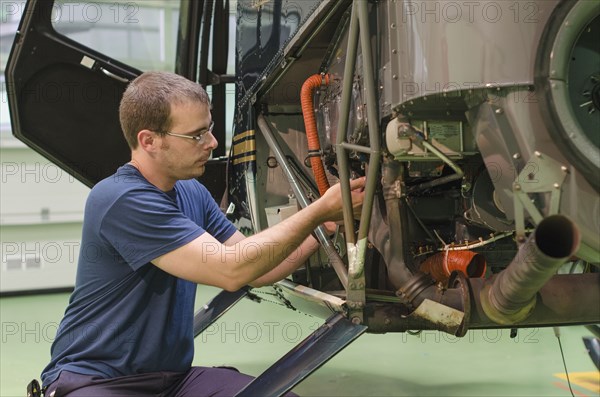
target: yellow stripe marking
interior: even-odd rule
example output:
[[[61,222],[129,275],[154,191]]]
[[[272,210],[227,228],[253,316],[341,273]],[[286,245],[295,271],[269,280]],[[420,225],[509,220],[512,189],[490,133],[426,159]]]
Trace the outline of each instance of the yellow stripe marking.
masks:
[[[247,156],[236,159],[233,161],[233,165],[235,165],[246,162],[251,162],[256,160],[256,156],[254,155],[250,155],[252,156]]]
[[[597,394],[600,394],[600,371],[594,371],[590,372],[581,372],[569,373],[569,378],[571,383],[583,388],[591,391]],[[568,377],[563,373],[558,373],[553,375],[566,381]]]
[[[233,139],[234,142],[238,141],[245,138],[249,136],[253,136],[255,133],[255,131],[253,130],[249,130],[247,131],[235,136]]]
[[[254,152],[256,150],[255,139],[250,139],[242,140],[248,137],[253,137],[255,130],[249,130],[233,138],[233,156],[237,157],[241,156],[245,154],[249,155],[250,152]],[[233,165],[239,163],[241,159],[235,159]]]

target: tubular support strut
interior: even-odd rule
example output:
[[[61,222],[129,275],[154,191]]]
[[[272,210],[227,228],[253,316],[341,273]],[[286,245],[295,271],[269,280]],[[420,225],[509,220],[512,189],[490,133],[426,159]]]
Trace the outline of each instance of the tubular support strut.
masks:
[[[264,115],[260,114],[258,117],[258,126],[271,150],[276,158],[288,180],[296,197],[302,208],[307,207],[310,203],[302,189],[296,177],[289,166],[287,160],[278,144]],[[331,241],[327,236],[326,230],[323,226],[319,226],[316,230],[317,237],[320,243],[323,247],[328,257],[333,268],[344,287],[347,288],[348,284],[348,273],[344,263]]]
[[[374,79],[375,75],[372,60],[372,53],[368,12],[368,3],[361,0],[355,0],[352,6],[341,102],[336,148],[344,206],[344,223],[348,248],[349,272],[349,283],[346,289],[350,315],[353,321],[362,322],[363,317],[362,310],[366,302],[364,266],[366,253],[367,239],[370,224],[381,155],[377,106],[377,91]],[[366,97],[369,137],[369,148],[356,145],[348,147],[350,143],[346,141],[346,133],[350,109],[352,89],[359,39],[360,39]],[[354,221],[351,197],[348,158],[348,150],[355,150],[370,154],[365,191],[358,236],[356,240],[354,234]]]

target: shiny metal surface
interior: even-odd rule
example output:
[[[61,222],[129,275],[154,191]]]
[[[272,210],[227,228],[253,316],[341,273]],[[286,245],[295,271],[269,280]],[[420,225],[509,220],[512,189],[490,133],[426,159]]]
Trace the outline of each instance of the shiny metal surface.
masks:
[[[570,217],[580,229],[583,249],[580,253],[586,260],[597,263],[600,259],[600,197],[596,191],[569,161],[560,142],[554,141],[545,126],[539,103],[533,100],[518,101],[513,98],[527,98],[529,91],[525,89],[508,92],[503,97],[497,96],[494,102],[484,102],[468,110],[467,117],[476,137],[477,144],[492,178],[496,194],[509,219],[515,219],[513,186],[514,182],[528,183],[528,180],[519,180],[519,175],[526,169],[534,178],[549,174],[548,170],[540,169],[531,160],[537,152],[544,153],[566,168],[567,176],[561,186],[559,213]],[[549,215],[551,193],[535,195],[535,204],[541,211],[543,215]]]
[[[396,2],[384,2],[379,11],[381,35],[388,38],[383,51],[383,80],[394,83],[384,85],[382,100],[394,108],[417,98],[435,94],[460,91],[466,94],[468,90],[492,87],[510,87],[533,84],[535,56],[539,40],[549,16],[559,2],[555,0],[524,2],[485,1],[477,2],[419,2],[403,0]]]

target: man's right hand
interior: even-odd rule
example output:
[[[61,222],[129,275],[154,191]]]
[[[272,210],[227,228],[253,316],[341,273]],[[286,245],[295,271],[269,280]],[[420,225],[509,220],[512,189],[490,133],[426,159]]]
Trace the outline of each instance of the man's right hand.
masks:
[[[327,211],[325,215],[326,217],[325,221],[333,221],[335,222],[343,220],[343,202],[342,197],[341,184],[337,182],[337,184],[328,189],[322,197],[317,201],[322,201],[322,205],[324,205]],[[359,217],[362,210],[362,205],[365,193],[364,188],[366,181],[366,177],[362,177],[350,181],[351,196],[354,216]]]

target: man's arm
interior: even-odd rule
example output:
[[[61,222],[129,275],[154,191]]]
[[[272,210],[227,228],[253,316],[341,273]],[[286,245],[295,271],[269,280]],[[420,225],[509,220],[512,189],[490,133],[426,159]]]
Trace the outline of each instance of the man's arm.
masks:
[[[314,237],[310,236],[303,241],[301,245],[287,256],[281,263],[264,275],[249,283],[253,287],[259,287],[272,284],[285,278],[306,262],[310,256],[316,252],[320,246],[319,242]],[[241,232],[237,231],[234,235],[229,238],[224,244],[230,246],[246,238]]]
[[[222,244],[206,232],[191,242],[153,260],[154,265],[173,275],[196,283],[216,286],[229,291],[235,291],[269,272],[286,259],[289,254],[298,248],[313,230],[320,224],[326,221],[337,221],[342,219],[342,210],[341,189],[339,184],[329,189],[323,196],[307,207],[276,225],[259,233],[236,242],[229,246]],[[353,207],[360,208],[364,197],[364,178],[351,181]]]

